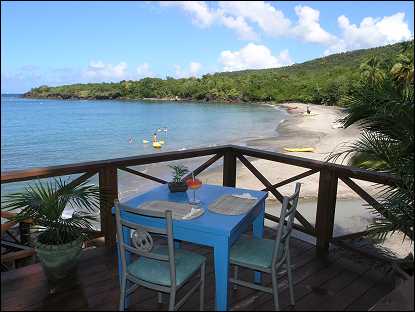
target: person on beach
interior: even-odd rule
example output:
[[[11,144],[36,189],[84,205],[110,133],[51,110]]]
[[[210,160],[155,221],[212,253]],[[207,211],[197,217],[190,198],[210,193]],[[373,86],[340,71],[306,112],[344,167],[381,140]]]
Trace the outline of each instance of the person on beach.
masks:
[[[152,139],[153,142],[157,142],[157,135],[158,134],[154,133]]]
[[[307,106],[307,114],[310,114],[311,113],[308,103]]]

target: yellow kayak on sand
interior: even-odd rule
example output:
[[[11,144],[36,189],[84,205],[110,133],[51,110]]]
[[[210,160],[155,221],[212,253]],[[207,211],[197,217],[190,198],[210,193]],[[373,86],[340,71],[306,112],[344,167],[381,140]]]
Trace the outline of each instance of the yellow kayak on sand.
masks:
[[[154,148],[161,148],[161,144],[158,142],[153,142],[152,145]]]
[[[284,150],[291,152],[314,152],[314,148],[310,147],[305,147],[307,148],[284,148]]]

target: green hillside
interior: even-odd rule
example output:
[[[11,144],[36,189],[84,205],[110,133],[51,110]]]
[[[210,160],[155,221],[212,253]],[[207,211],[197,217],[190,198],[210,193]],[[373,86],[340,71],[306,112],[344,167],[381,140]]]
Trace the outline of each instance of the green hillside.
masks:
[[[297,101],[327,104],[336,104],[342,96],[349,93],[359,81],[360,74],[359,69],[360,64],[372,56],[376,56],[385,70],[390,69],[408,42],[405,42],[381,47],[336,54],[294,65],[280,68],[256,70],[249,70],[208,74],[200,78],[173,79],[169,76],[165,79],[153,78],[145,78],[138,81],[123,81],[116,83],[77,84],[54,87],[43,86],[33,89],[23,96],[38,98],[88,99],[142,99],[147,98],[196,100],[209,101],[227,101],[231,102],[246,101],[272,101],[276,102]]]

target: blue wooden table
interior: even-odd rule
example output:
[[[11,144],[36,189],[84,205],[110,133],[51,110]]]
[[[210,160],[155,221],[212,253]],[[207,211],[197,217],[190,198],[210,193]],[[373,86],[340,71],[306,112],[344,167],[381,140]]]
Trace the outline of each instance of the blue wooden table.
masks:
[[[201,188],[196,191],[196,197],[202,201],[200,205],[206,212],[200,217],[190,220],[173,220],[173,233],[175,239],[208,246],[213,247],[214,251],[214,258],[216,290],[216,310],[222,311],[227,310],[228,278],[229,262],[229,248],[252,223],[254,237],[262,237],[263,233],[266,192],[204,184]],[[208,210],[208,205],[212,203],[224,194],[242,194],[249,193],[258,199],[256,205],[248,212],[244,214],[235,216],[231,216],[215,213]],[[167,185],[163,185],[148,192],[133,198],[124,203],[132,207],[137,207],[147,201],[160,200],[165,200],[177,202],[188,202],[189,198],[193,198],[193,191],[174,193],[170,192]],[[156,227],[160,227],[164,226],[164,221],[159,219],[139,216],[133,214],[125,213],[124,217],[132,222]],[[260,273],[256,273],[255,278],[256,282],[260,282]],[[123,234],[128,238],[130,234],[127,232]]]

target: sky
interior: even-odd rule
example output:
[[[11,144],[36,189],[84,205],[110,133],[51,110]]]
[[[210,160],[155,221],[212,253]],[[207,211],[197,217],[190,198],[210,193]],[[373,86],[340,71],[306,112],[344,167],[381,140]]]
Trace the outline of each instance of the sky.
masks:
[[[414,29],[413,1],[269,1],[161,1],[96,1],[1,1],[1,93],[21,93],[41,85],[52,86],[75,83],[102,82],[115,82],[123,80],[136,80],[146,77],[199,77],[208,73],[249,69],[272,68],[294,64],[335,53],[379,46],[413,39]]]

